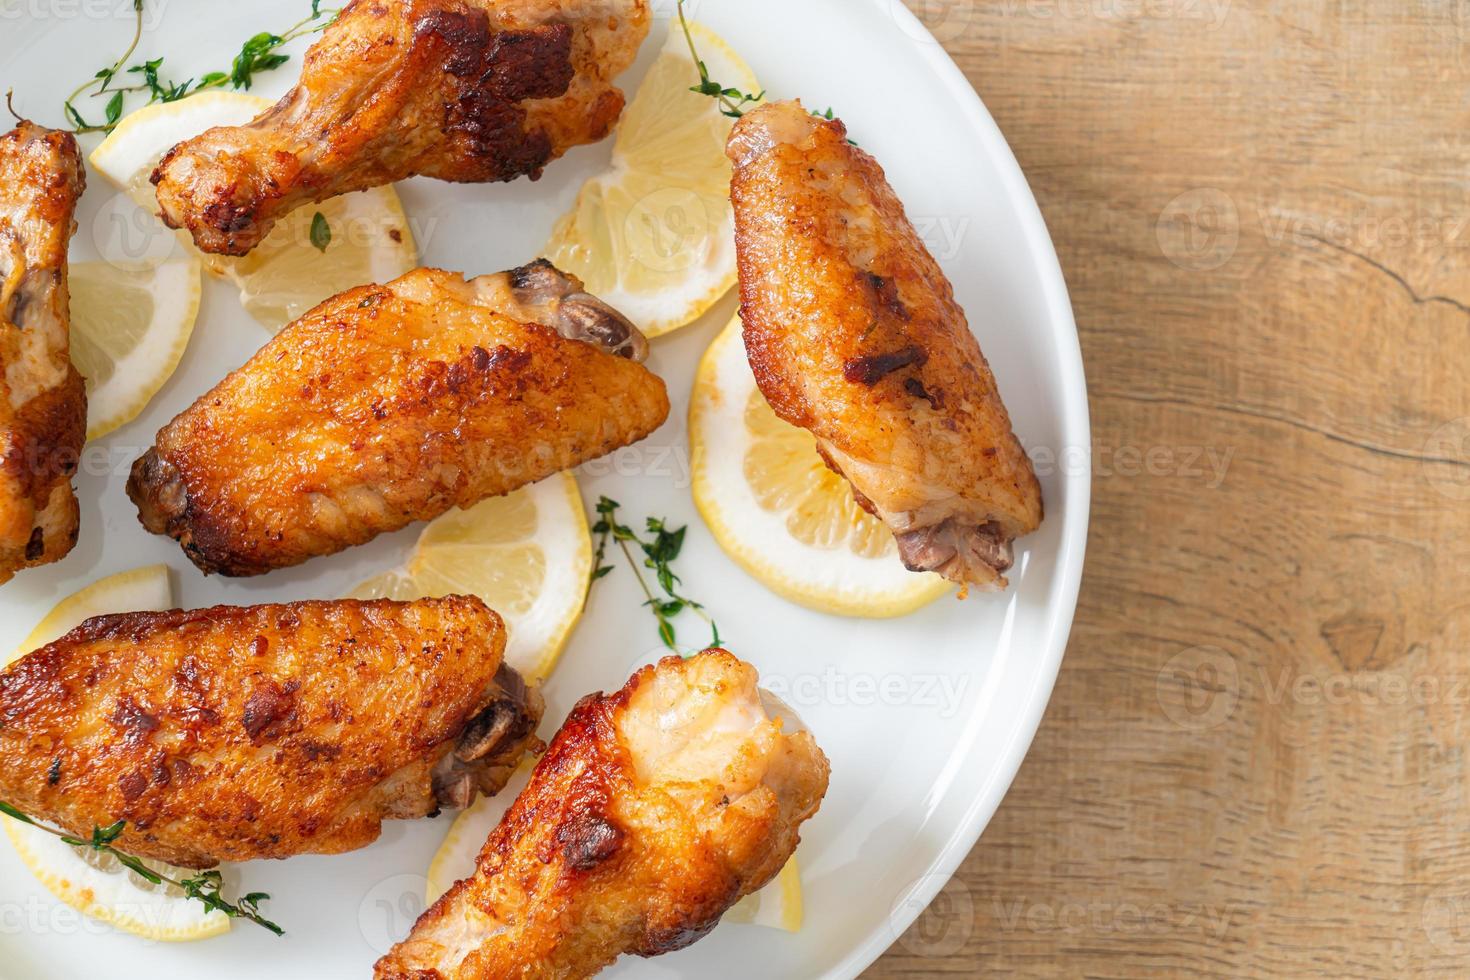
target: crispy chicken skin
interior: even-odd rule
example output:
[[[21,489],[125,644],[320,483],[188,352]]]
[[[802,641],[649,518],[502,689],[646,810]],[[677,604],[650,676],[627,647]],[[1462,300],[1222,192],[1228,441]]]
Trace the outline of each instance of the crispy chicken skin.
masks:
[[[773,879],[796,849],[800,825],[817,811],[828,785],[828,762],[808,732],[789,732],[767,715],[754,669],[721,649],[683,660],[675,656],[641,670],[614,695],[593,694],[577,704],[516,802],[486,841],[473,876],[457,884],[421,917],[409,937],[376,964],[376,980],[484,980],[591,977],[623,954],[652,956],[682,948],[705,936],[735,902]]]
[[[58,561],[70,552],[78,537],[79,509],[71,484],[86,433],[86,398],[83,381],[70,362],[67,245],[75,229],[74,210],[86,182],[75,138],[70,135],[23,122],[0,138],[0,584],[22,569]]]
[[[204,572],[248,577],[366,542],[376,536],[511,491],[644,438],[665,421],[670,407],[663,382],[635,361],[647,344],[631,323],[581,289],[581,283],[543,262],[467,282],[456,274],[421,268],[385,286],[363,286],[330,299],[285,329],[249,361],[162,430],[153,449],[135,463],[127,489],[149,531],[173,536]]]
[[[419,818],[501,788],[525,752],[541,747],[533,735],[541,714],[541,700],[501,660],[506,634],[500,618],[475,598],[455,597],[411,603],[349,601],[116,615],[92,619],[61,639],[19,660],[0,676],[0,797],[30,815],[88,837],[93,827],[128,821],[118,847],[131,853],[195,869],[229,861],[351,851],[377,839],[383,819]]]
[[[814,434],[823,459],[852,483],[857,501],[894,530],[901,557],[912,571],[935,571],[952,580],[989,590],[1005,587],[1014,538],[1036,530],[1042,517],[1041,490],[997,390],[995,380],[942,271],[925,247],[876,160],[847,141],[843,124],[813,117],[794,101],[758,107],[736,123],[729,142],[745,347],[759,387],[779,417]]]
[[[300,83],[278,103],[246,126],[216,128],[172,148],[152,175],[164,221],[172,227],[187,229],[202,251],[243,256],[263,240],[277,220],[301,205],[419,175],[459,182],[509,181],[524,175],[538,177],[543,167],[572,147],[601,140],[610,132],[624,105],[624,95],[609,82],[631,64],[650,26],[646,0],[353,0],[307,54]]]

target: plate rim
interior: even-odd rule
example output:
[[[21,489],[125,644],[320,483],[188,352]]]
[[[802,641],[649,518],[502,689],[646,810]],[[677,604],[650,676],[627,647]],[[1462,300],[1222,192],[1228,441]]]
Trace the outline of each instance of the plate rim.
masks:
[[[1024,233],[1038,260],[1036,268],[1056,335],[1058,357],[1053,362],[1061,378],[1061,428],[1088,449],[1083,465],[1058,470],[1067,491],[1053,597],[1048,610],[1047,641],[1034,658],[1039,667],[1021,713],[1022,718],[995,764],[997,776],[983,786],[928,867],[917,873],[914,886],[897,896],[887,919],[872,929],[823,975],[823,980],[853,980],[892,947],[949,882],[979,840],[1011,786],[1031,746],[1051,696],[1070,635],[1078,598],[1090,519],[1091,485],[1091,423],[1086,380],[1073,309],[1055,246],[1033,192],[1011,148],[979,94],[945,48],[902,0],[868,0],[869,5],[885,9],[896,25],[895,33],[923,47],[920,57],[951,96],[969,128],[980,136],[1006,185]]]

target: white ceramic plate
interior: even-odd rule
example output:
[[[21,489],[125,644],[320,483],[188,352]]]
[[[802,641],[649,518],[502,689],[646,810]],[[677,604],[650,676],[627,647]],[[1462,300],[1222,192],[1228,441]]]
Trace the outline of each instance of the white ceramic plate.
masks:
[[[726,559],[703,527],[691,503],[684,420],[695,361],[733,311],[730,298],[697,325],[655,342],[651,366],[668,381],[675,404],[669,423],[645,443],[583,468],[579,476],[589,502],[604,492],[624,502],[630,516],[659,515],[691,525],[681,570],[689,593],[707,602],[734,649],[801,713],[832,760],[832,788],[801,845],[808,922],[798,935],[727,924],[687,951],[652,960],[625,959],[607,975],[625,977],[852,978],[895,941],[967,854],[1004,794],[1032,738],[1053,684],[1070,626],[1083,558],[1089,498],[1087,402],[1077,340],[1063,281],[1039,211],[1004,140],[961,73],[900,0],[692,0],[688,8],[742,52],[774,96],[801,96],[813,107],[833,106],[863,147],[878,157],[952,279],[997,377],[1022,439],[1037,457],[1048,513],[1041,531],[1022,542],[1008,594],[940,602],[904,620],[871,623],[816,615],[773,596]],[[443,819],[389,823],[379,843],[355,854],[246,865],[230,874],[273,896],[267,910],[289,930],[281,940],[245,923],[219,939],[183,945],[149,944],[83,920],[51,898],[0,841],[0,974],[13,978],[205,976],[362,977],[390,941],[404,934],[422,906],[423,874],[449,824]],[[170,541],[144,533],[123,491],[128,466],[160,427],[267,339],[225,287],[209,282],[193,343],[178,373],[143,416],[92,450],[78,482],[84,523],[80,545],[64,563],[23,574],[0,590],[0,648],[12,648],[59,598],[107,574],[161,561],[175,569],[177,598],[186,606],[332,598],[379,569],[398,564],[416,529],[304,567],[245,582],[203,579]],[[426,263],[476,274],[509,268],[532,258],[584,178],[606,164],[607,145],[575,150],[536,183],[463,187],[415,179],[400,188]],[[130,0],[0,0],[0,88],[13,87],[20,112],[58,126],[63,95],[118,53],[130,30]],[[548,734],[581,694],[621,686],[633,667],[658,654],[658,640],[624,568],[598,584],[587,616],[548,688]],[[166,55],[167,74],[178,79],[226,65],[241,41],[260,30],[281,30],[304,13],[305,1],[151,0],[140,55]],[[73,251],[76,260],[94,259],[113,189],[92,174]],[[673,0],[655,0],[660,22],[624,87],[634,87],[666,28]],[[299,58],[262,78],[254,91],[274,99],[293,83]]]

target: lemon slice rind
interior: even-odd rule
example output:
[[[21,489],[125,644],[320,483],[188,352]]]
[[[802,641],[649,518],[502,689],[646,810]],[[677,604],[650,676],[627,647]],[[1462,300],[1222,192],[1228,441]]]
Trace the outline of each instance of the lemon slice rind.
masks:
[[[733,214],[728,199],[730,164],[723,151],[733,120],[720,114],[716,101],[687,90],[699,77],[682,33],[675,23],[658,58],[624,112],[614,144],[611,169],[586,181],[571,210],[559,219],[543,252],[557,266],[584,279],[590,291],[631,318],[649,338],[659,336],[696,321],[736,285]],[[726,85],[753,92],[759,87],[753,72],[724,40],[701,24],[690,22],[690,31],[711,75]]]
[[[51,894],[82,914],[139,937],[162,942],[188,942],[212,938],[231,931],[231,920],[222,912],[206,910],[200,903],[182,896],[150,895],[137,887],[135,875],[126,870],[100,871],[85,863],[77,850],[50,834],[7,817],[0,817],[7,835],[23,863]],[[173,876],[178,872],[188,875],[194,873],[151,861],[147,864]],[[76,867],[76,872],[54,872],[51,867]]]
[[[803,893],[798,859],[793,855],[777,876],[762,889],[743,898],[725,914],[722,923],[749,925],[780,929],[792,933],[800,932],[804,920]]]
[[[826,613],[869,618],[889,618],[908,614],[950,592],[952,585],[936,574],[908,572],[895,553],[866,558],[843,546],[822,549],[796,539],[787,528],[788,512],[763,507],[745,474],[745,456],[753,440],[744,420],[748,402],[757,389],[745,354],[738,315],[710,346],[698,366],[689,415],[695,505],[722,549],[744,570],[774,592],[805,607]],[[844,483],[837,492],[851,494]]]
[[[73,263],[70,270],[72,338],[72,355],[88,386],[88,441],[98,439],[129,423],[142,413],[176,370],[192,336],[200,304],[201,265],[197,259],[187,258],[155,264],[119,265],[103,262]],[[145,301],[147,322],[138,336],[122,338],[118,320]],[[98,381],[88,361],[105,360],[109,370],[105,380]],[[127,342],[125,351],[107,349]]]
[[[98,581],[64,599],[53,608],[0,666],[5,667],[22,656],[58,639],[90,617],[118,612],[168,610],[172,604],[172,591],[166,565],[153,565],[117,574]]]

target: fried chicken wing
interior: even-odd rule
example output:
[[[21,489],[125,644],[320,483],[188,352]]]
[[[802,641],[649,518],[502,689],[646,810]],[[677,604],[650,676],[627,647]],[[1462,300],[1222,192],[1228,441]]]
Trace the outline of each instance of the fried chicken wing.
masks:
[[[526,751],[541,747],[533,735],[541,714],[541,698],[501,661],[506,634],[500,618],[475,598],[455,597],[411,603],[344,601],[101,616],[10,666],[0,677],[0,799],[79,836],[126,819],[120,850],[196,869],[227,861],[347,852],[375,841],[384,819],[418,818],[499,790]]]
[[[83,382],[69,360],[68,244],[75,228],[74,211],[86,180],[74,137],[25,122],[0,138],[0,584],[21,569],[58,561],[70,552],[78,537],[79,509],[71,484],[86,433],[86,397]]]
[[[162,430],[153,448],[135,464],[127,489],[149,531],[173,536],[204,572],[251,576],[359,545],[381,534],[501,495],[643,438],[664,422],[670,408],[663,382],[635,361],[647,343],[627,320],[582,290],[581,283],[542,261],[507,273],[467,281],[455,274],[421,268],[385,286],[363,286],[330,299],[288,327],[249,361]]]
[[[1004,588],[1014,538],[1037,529],[1042,516],[1041,492],[1029,460],[1015,436],[991,371],[940,267],[925,247],[876,160],[847,141],[843,124],[810,116],[797,102],[759,107],[736,123],[729,142],[745,345],[758,385],[779,417],[814,434],[825,462],[852,483],[857,502],[892,528],[905,566],[987,589]]]
[[[754,669],[725,651],[715,649],[685,660],[673,656],[640,671],[615,695],[591,695],[577,704],[520,796],[487,840],[472,878],[461,881],[422,916],[407,939],[376,964],[376,980],[500,980],[513,977],[580,978],[592,976],[623,954],[652,956],[686,947],[706,935],[734,903],[773,879],[795,850],[801,824],[816,812],[828,786],[828,762],[808,732],[785,732],[781,721],[769,718]]]
[[[604,139],[621,113],[625,97],[610,81],[631,64],[650,26],[646,0],[353,0],[307,54],[299,85],[278,103],[246,126],[216,128],[172,148],[152,176],[165,223],[189,231],[199,249],[216,254],[244,255],[261,242],[276,221],[301,205],[419,175],[457,182],[509,181],[524,175],[538,177],[543,167],[572,147]]]

